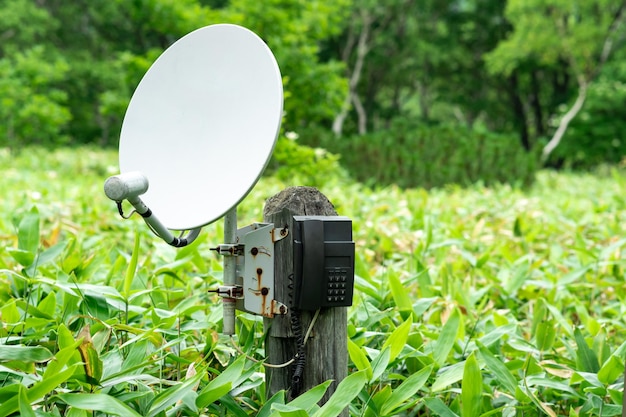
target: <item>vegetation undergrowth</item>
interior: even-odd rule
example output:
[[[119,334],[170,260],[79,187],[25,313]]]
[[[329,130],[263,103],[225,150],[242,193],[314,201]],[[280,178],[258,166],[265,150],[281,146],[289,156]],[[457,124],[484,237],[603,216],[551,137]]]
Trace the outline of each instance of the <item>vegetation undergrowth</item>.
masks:
[[[614,169],[598,175],[539,172],[534,184],[526,190],[504,185],[402,190],[395,186],[372,189],[345,179],[316,177],[318,187],[334,203],[339,213],[353,218],[357,247],[355,300],[349,311],[350,375],[326,407],[315,404],[327,387],[325,383],[289,403],[284,392],[268,397],[262,367],[239,354],[228,338],[220,335],[222,307],[208,291],[221,283],[221,260],[208,249],[221,241],[221,222],[209,225],[195,243],[178,251],[153,238],[138,218],[123,222],[102,192],[103,180],[118,170],[114,152],[85,149],[49,151],[30,147],[18,153],[0,150],[0,248],[0,416],[73,416],[102,415],[183,416],[228,415],[243,416],[332,415],[347,405],[354,416],[615,416],[621,413],[626,342],[624,263],[626,211],[626,172]],[[296,176],[287,180],[265,176],[238,209],[241,226],[261,219],[264,200],[287,186],[303,181]],[[262,320],[241,313],[236,338],[248,355],[263,359]]]

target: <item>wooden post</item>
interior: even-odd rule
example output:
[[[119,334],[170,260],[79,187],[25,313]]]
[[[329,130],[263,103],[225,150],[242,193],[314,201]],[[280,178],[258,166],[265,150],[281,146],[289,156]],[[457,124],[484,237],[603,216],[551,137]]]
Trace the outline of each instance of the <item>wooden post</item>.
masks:
[[[290,187],[267,200],[264,210],[264,221],[279,227],[287,226],[289,230],[288,238],[278,241],[275,247],[275,299],[291,307],[290,288],[290,277],[293,273],[293,215],[320,215],[331,216],[337,214],[329,200],[314,187]],[[348,357],[347,346],[347,307],[321,309],[306,346],[306,365],[304,369],[302,384],[302,392],[328,380],[334,380],[321,402],[325,403],[335,390],[337,385],[347,376]],[[284,363],[293,358],[296,352],[295,338],[291,330],[289,314],[264,321],[266,337],[265,346],[268,363],[277,364]],[[283,389],[289,390],[292,382],[293,366],[282,368],[266,368],[267,385],[270,396]],[[313,317],[313,313],[302,311],[302,332],[307,330]],[[340,416],[348,416],[347,408]]]

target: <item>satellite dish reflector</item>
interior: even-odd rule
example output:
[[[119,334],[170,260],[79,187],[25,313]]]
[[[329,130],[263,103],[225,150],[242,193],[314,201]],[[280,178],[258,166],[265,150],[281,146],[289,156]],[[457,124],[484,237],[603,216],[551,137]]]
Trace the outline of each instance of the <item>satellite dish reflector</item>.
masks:
[[[271,50],[257,35],[245,28],[230,24],[219,24],[202,28],[188,34],[173,44],[157,59],[144,76],[132,97],[122,125],[119,152],[120,169],[122,173],[141,172],[149,182],[149,188],[141,198],[167,229],[186,230],[201,227],[218,219],[243,199],[255,184],[269,161],[279,130],[282,116],[283,94],[280,71]]]

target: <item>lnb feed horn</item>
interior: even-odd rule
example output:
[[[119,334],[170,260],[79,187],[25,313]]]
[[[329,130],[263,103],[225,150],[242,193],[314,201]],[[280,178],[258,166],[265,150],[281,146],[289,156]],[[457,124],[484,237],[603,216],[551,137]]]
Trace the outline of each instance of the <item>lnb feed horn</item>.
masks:
[[[123,200],[127,200],[142,217],[153,233],[172,246],[177,247],[183,247],[193,242],[199,234],[201,229],[200,227],[193,229],[184,237],[175,237],[170,230],[165,227],[139,197],[141,195],[147,192],[149,185],[148,179],[140,172],[134,171],[110,177],[105,181],[104,190],[106,196],[117,203],[119,212],[122,217],[126,218],[129,216],[124,216],[122,209],[122,204]]]

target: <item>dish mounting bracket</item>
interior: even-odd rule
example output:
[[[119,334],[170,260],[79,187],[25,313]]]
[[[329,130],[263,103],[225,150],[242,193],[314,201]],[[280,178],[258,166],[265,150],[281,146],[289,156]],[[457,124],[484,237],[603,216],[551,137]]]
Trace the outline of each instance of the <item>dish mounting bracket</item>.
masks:
[[[237,230],[237,244],[222,244],[213,249],[223,256],[236,256],[236,286],[221,286],[215,291],[220,297],[236,298],[236,309],[270,318],[276,315],[284,315],[289,311],[286,305],[274,299],[274,259],[275,253],[274,244],[288,235],[287,227],[277,228],[271,223],[254,223]]]

